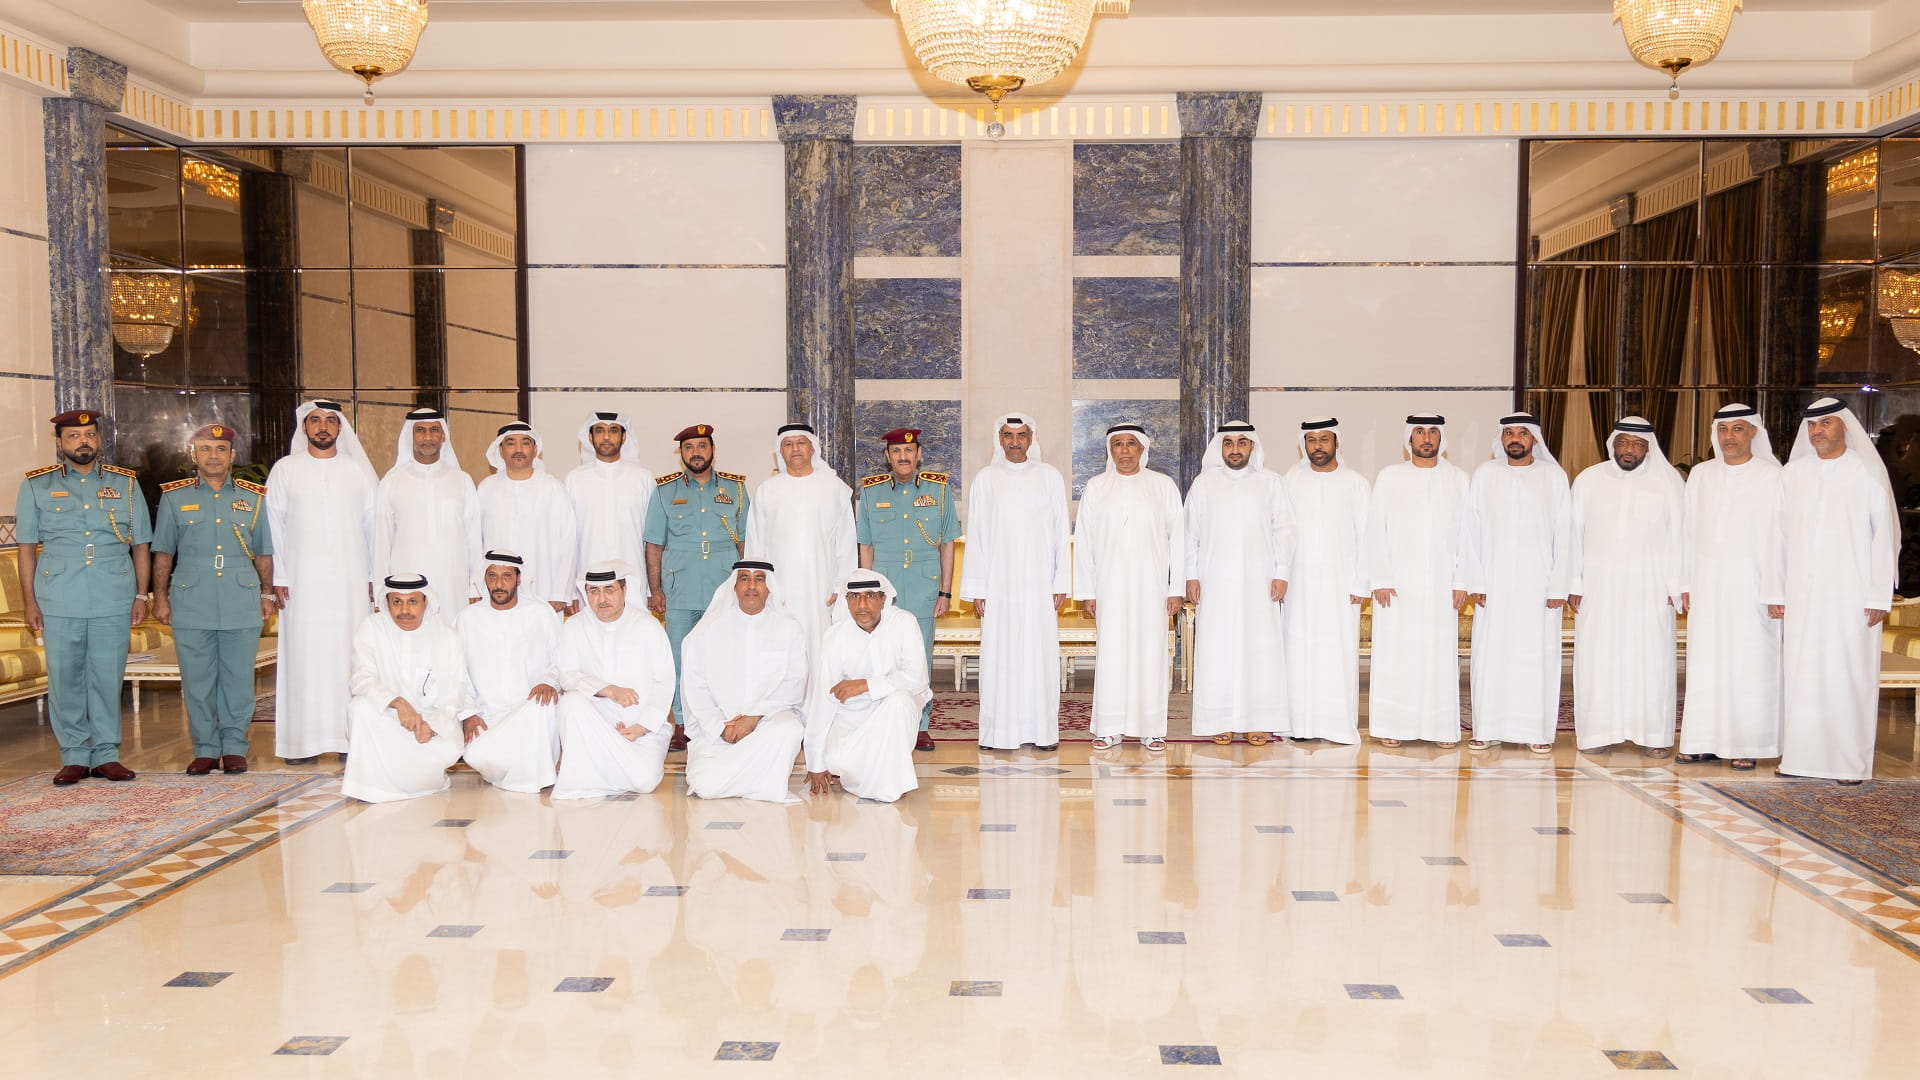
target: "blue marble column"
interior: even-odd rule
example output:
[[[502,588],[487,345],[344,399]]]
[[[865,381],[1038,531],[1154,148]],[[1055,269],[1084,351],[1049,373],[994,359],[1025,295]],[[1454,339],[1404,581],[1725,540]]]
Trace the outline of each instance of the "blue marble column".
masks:
[[[1180,480],[1183,490],[1200,471],[1206,445],[1220,422],[1249,417],[1252,144],[1263,97],[1258,92],[1183,92],[1176,97],[1181,127],[1182,201],[1182,243],[1180,277]]]
[[[114,362],[107,280],[108,226],[105,125],[108,115],[122,106],[128,68],[82,48],[71,48],[67,60],[70,97],[45,99],[43,110],[55,408],[61,411],[83,407],[101,410],[111,417],[114,409]],[[113,452],[112,422],[104,426],[102,454],[109,461]]]
[[[785,149],[788,411],[789,421],[810,423],[819,435],[824,459],[845,478],[853,475],[854,331],[853,260],[854,160],[852,139],[857,100],[851,95],[777,95],[772,99],[778,133]]]

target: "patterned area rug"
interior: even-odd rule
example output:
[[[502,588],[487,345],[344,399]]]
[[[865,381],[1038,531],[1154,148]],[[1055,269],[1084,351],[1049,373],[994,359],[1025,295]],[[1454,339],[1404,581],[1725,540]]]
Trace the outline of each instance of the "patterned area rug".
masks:
[[[1766,781],[1707,781],[1704,785],[1803,837],[1873,869],[1899,885],[1920,886],[1920,782],[1884,780],[1848,788],[1825,781],[1770,782]]]
[[[929,730],[937,741],[978,742],[978,721],[980,702],[977,692],[935,692],[932,718]],[[1061,693],[1059,715],[1060,737],[1063,742],[1090,742],[1093,737],[1090,731],[1092,692],[1075,691]],[[1191,697],[1187,694],[1171,694],[1169,706],[1168,737],[1170,741],[1206,741],[1191,737]]]
[[[52,787],[45,776],[26,777],[0,787],[0,875],[101,875],[211,833],[229,822],[250,815],[297,790],[329,778],[325,774],[251,773],[234,776],[143,775],[133,782],[117,783],[93,778],[69,787]]]

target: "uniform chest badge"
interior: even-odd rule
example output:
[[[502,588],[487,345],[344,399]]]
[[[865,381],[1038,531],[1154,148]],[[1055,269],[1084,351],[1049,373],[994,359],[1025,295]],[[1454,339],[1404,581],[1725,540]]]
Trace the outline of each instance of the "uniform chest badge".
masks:
[[[890,501],[879,501],[874,504],[876,509],[889,509],[893,506]]]
[[[683,505],[687,504],[689,500],[685,498],[680,498],[672,500],[672,505]]]
[[[232,500],[231,507],[234,511],[245,513],[253,511],[253,506],[249,501],[241,499]]]
[[[121,493],[115,488],[111,487],[103,487],[97,493],[97,497],[101,499],[118,499],[122,497]]]
[[[931,495],[921,495],[915,499],[913,506],[917,508],[920,507],[926,507],[937,506],[938,502],[937,498]]]
[[[723,492],[715,495],[714,502],[718,504],[733,505],[735,500]]]
[[[71,497],[71,493],[68,491],[51,491],[48,493],[50,497],[58,498]]]
[[[200,504],[186,504],[178,507],[179,511],[184,512],[198,511],[200,508]]]

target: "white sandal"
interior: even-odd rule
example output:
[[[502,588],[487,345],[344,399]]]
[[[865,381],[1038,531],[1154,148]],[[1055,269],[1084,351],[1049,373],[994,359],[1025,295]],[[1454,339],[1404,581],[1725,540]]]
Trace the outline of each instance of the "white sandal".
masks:
[[[1141,740],[1141,744],[1144,749],[1151,752],[1163,752],[1166,746],[1164,738],[1154,737],[1149,737]]]
[[[1095,738],[1092,743],[1092,748],[1097,751],[1109,750],[1119,745],[1122,739],[1121,735],[1103,735]]]

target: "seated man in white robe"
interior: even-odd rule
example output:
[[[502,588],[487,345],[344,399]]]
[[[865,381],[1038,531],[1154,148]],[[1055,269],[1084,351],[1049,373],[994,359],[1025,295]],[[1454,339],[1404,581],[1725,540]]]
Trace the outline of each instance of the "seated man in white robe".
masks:
[[[808,654],[805,630],[779,603],[773,565],[756,559],[734,562],[732,578],[716,590],[708,609],[683,645],[681,694],[689,743],[686,777],[690,793],[706,799],[737,797],[774,802],[798,802],[787,786],[804,734],[800,711],[805,705],[808,680]]]
[[[491,785],[514,792],[535,793],[553,785],[560,743],[555,707],[560,695],[556,654],[562,621],[549,605],[520,597],[522,558],[513,551],[489,550],[484,555],[485,601],[464,606],[455,623],[465,656],[471,694],[463,719],[464,760]]]
[[[896,605],[896,589],[885,576],[871,570],[855,572],[845,580],[835,625],[827,631],[813,669],[813,691],[806,724],[805,747],[810,793],[817,795],[829,793],[835,780],[851,795],[890,803],[918,787],[912,758],[921,710],[931,698],[924,645],[915,616]]]
[[[353,642],[347,736],[351,748],[341,788],[343,795],[369,802],[397,801],[439,792],[450,786],[446,772],[461,756],[459,716],[467,701],[468,681],[459,639],[451,628],[433,615],[426,577],[414,573],[386,577],[379,611],[367,616],[356,630]]]
[[[566,622],[561,631],[558,662],[564,692],[558,709],[562,732],[562,757],[552,796],[555,800],[609,796],[626,792],[650,793],[660,783],[672,730],[666,718],[672,702],[675,673],[669,644],[661,625],[644,606],[644,591],[636,595],[637,604],[628,605],[628,582],[639,579],[639,569],[621,561],[602,561],[588,568],[579,585],[586,610]]]

